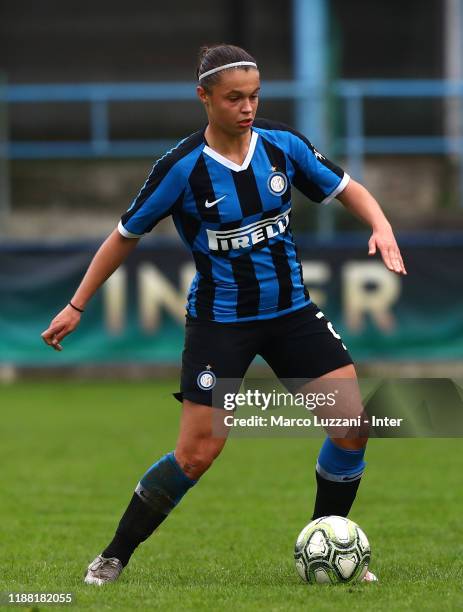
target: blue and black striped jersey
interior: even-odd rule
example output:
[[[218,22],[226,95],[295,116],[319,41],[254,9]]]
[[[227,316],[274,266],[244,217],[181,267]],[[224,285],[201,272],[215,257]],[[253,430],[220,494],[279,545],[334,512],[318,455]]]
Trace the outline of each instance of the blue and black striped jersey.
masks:
[[[129,238],[137,238],[148,232],[164,217],[171,215],[181,238],[192,252],[197,270],[188,294],[187,310],[191,317],[225,322],[245,321],[272,318],[299,309],[311,301],[304,285],[301,266],[291,228],[291,186],[295,187],[314,202],[327,203],[344,189],[350,177],[340,168],[321,155],[303,135],[282,124],[265,120],[255,120],[248,153],[241,167],[208,147],[203,130],[186,138],[156,162],[145,184],[127,212],[122,217],[118,227],[121,234]]]

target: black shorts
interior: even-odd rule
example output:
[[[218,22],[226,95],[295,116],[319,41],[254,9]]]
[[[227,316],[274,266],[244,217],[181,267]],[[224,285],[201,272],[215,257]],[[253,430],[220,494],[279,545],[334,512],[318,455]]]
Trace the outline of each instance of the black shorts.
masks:
[[[351,356],[332,325],[315,304],[311,303],[296,311],[276,318],[258,321],[229,323],[225,323],[195,319],[187,315],[185,333],[185,343],[182,356],[181,391],[173,395],[180,401],[187,399],[196,403],[217,407],[216,396],[212,399],[212,391],[221,380],[233,379],[241,381],[251,363],[257,354],[261,355],[280,380],[303,379],[314,379],[338,368],[352,363]]]

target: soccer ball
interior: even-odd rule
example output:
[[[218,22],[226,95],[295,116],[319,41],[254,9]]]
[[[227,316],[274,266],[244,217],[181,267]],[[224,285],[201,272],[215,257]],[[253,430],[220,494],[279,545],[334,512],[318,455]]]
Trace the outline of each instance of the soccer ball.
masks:
[[[325,583],[329,584],[342,583],[349,583],[361,581],[367,571],[371,554],[369,542],[365,534],[356,523],[346,518],[334,515],[319,518],[309,523],[300,533],[295,544],[295,560],[296,568],[301,578],[307,583]]]

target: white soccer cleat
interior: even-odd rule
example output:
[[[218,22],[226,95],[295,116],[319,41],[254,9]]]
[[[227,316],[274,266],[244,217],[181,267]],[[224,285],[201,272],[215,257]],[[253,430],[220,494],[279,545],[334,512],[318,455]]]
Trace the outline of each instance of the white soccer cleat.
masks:
[[[369,582],[377,582],[378,580],[378,579],[375,574],[374,574],[368,570],[367,571],[362,579],[362,581]]]
[[[107,583],[116,581],[123,570],[123,565],[116,557],[109,558],[105,558],[100,555],[98,555],[96,559],[88,566],[84,581],[87,584],[94,584],[101,586]]]

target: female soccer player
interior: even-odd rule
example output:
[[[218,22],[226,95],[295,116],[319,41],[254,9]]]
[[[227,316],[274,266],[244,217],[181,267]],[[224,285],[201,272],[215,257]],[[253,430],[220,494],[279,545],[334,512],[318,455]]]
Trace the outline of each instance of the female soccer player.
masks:
[[[397,274],[407,274],[391,227],[377,203],[367,190],[317,151],[305,136],[280,123],[255,118],[260,90],[259,73],[255,59],[242,49],[228,44],[200,50],[197,94],[207,113],[207,126],[182,141],[156,162],[145,184],[115,230],[99,248],[74,296],[41,336],[48,345],[61,352],[61,340],[76,328],[90,298],[134,249],[142,235],[150,231],[159,220],[171,214],[179,234],[194,256],[197,272],[188,293],[185,342],[182,361],[181,390],[176,396],[183,404],[177,447],[153,464],[141,478],[111,542],[86,570],[85,583],[101,585],[116,580],[139,544],[147,539],[207,470],[224,446],[225,438],[214,437],[212,425],[214,381],[225,378],[241,379],[256,354],[262,355],[279,378],[312,379],[340,378],[355,380],[356,374],[350,355],[328,321],[311,300],[304,284],[290,224],[292,184],[313,201],[324,204],[336,197],[349,210],[372,227],[368,253],[373,256],[378,248],[386,267]],[[313,518],[332,514],[348,516],[364,469],[365,437],[342,439],[328,437],[322,446],[316,468],[317,491]],[[370,572],[365,578],[376,579]]]

